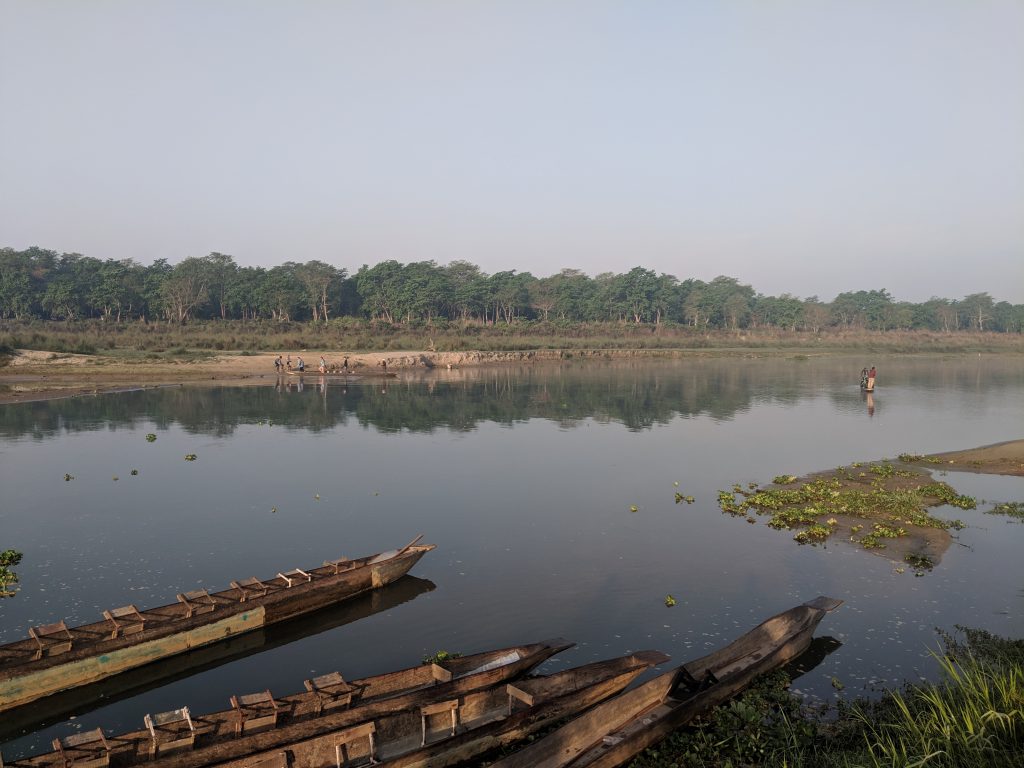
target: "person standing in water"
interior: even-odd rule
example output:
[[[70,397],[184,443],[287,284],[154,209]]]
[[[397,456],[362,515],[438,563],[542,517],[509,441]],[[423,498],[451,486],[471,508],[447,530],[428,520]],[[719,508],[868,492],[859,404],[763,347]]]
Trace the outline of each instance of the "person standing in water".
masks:
[[[868,373],[867,384],[866,389],[869,391],[873,391],[875,385],[876,375],[876,369],[874,365],[872,365]]]

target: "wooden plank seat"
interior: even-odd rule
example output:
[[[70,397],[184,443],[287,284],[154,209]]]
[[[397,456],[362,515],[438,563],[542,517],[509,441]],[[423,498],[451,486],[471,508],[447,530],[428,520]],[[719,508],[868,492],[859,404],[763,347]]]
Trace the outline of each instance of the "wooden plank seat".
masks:
[[[304,684],[307,691],[317,695],[317,705],[315,713],[318,717],[324,710],[350,706],[353,693],[359,689],[355,686],[347,683],[339,672],[334,672],[306,680]]]
[[[146,714],[144,720],[146,726],[151,736],[150,754],[153,758],[160,754],[180,749],[192,749],[195,743],[196,735],[196,729],[187,706],[182,708],[154,715]]]
[[[71,651],[73,640],[71,633],[62,619],[60,622],[29,628],[29,636],[38,644],[33,658],[39,660],[45,655],[55,655]]]
[[[239,736],[260,729],[276,727],[278,715],[281,710],[268,689],[262,692],[231,697],[231,704],[237,715],[235,733]]]
[[[130,604],[121,607],[103,611],[103,616],[111,625],[111,640],[120,636],[126,636],[144,631],[145,619],[134,604]]]
[[[268,585],[255,577],[231,582],[230,586],[239,592],[239,602],[246,602],[248,599],[265,596],[269,588]]]
[[[297,568],[290,571],[277,573],[277,578],[282,579],[288,589],[298,583],[308,582],[312,580],[312,575],[300,569]]]
[[[100,727],[96,729],[54,739],[52,743],[54,751],[58,752],[65,766],[79,768],[97,768],[110,765],[110,747]]]
[[[431,673],[435,683],[450,682],[453,678],[452,672],[445,668],[435,663],[431,663]]]
[[[506,690],[508,697],[508,714],[511,715],[514,710],[514,702],[519,701],[527,707],[532,707],[535,703],[535,697],[528,692],[523,690],[512,684],[506,684]]]
[[[354,567],[353,561],[347,558],[344,557],[333,560],[324,560],[323,567],[332,569],[333,575],[336,575],[344,571],[349,570]]]
[[[190,618],[195,615],[212,612],[216,606],[216,602],[209,594],[207,590],[194,590],[183,593],[179,593],[177,596],[178,601],[184,605],[186,609],[186,613],[183,618]]]
[[[422,735],[421,746],[425,746],[427,742],[428,728],[428,722],[429,718],[441,715],[449,715],[450,721],[450,735],[455,736],[458,720],[458,714],[459,704],[458,699],[453,699],[447,701],[434,703],[429,705],[425,705],[421,707],[421,715]]]
[[[350,765],[349,758],[350,745],[364,738],[368,739],[368,753],[370,765],[377,764],[375,738],[375,725],[372,721],[337,732],[335,744],[336,760],[336,768]]]

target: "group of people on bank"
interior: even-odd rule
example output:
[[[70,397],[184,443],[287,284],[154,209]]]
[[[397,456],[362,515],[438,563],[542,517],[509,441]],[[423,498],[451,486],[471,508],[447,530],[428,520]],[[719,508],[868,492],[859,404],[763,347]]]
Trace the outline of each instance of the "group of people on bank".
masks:
[[[279,374],[285,373],[293,371],[302,373],[306,371],[306,364],[301,355],[297,356],[294,363],[290,354],[284,359],[280,353],[274,361],[275,370]],[[316,370],[320,373],[347,373],[350,371],[349,364],[349,357],[345,356],[341,364],[328,364],[324,356],[321,354]]]

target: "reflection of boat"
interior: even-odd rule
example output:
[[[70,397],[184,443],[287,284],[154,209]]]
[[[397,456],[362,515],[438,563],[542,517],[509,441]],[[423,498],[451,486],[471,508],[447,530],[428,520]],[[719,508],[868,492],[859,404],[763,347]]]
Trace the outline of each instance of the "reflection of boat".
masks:
[[[104,621],[70,628],[63,622],[29,628],[29,638],[0,646],[0,711],[24,704],[51,694],[96,681],[154,661],[298,616],[400,579],[433,545],[418,545],[419,537],[404,548],[352,560],[341,558],[309,570],[293,569],[266,580],[251,578],[233,582],[229,589],[213,593],[201,589],[177,595],[178,603],[140,611],[133,604],[104,611]]]
[[[80,716],[94,709],[249,656],[316,635],[396,607],[434,589],[434,582],[407,575],[393,583],[291,620],[232,637],[225,641],[157,661],[143,667],[88,685],[55,694],[5,713],[0,726],[0,743],[65,720],[70,715]]]
[[[665,673],[626,693],[602,704],[510,757],[493,764],[493,768],[615,768],[697,716],[724,702],[747,686],[756,676],[777,668],[804,652],[810,644],[813,632],[824,615],[840,605],[842,601],[821,597],[770,618],[726,647]]]
[[[813,637],[806,651],[782,667],[791,681],[795,680],[813,670],[819,665],[832,653],[842,646],[842,642],[830,636]]]
[[[506,682],[522,675],[571,644],[559,639],[421,664],[412,668],[347,682],[338,672],[305,681],[306,692],[276,698],[268,692],[231,697],[232,709],[195,717],[186,709],[145,717],[146,729],[109,738],[98,729],[92,731],[90,741],[55,742],[56,751],[12,763],[7,766],[62,767],[68,749],[77,749],[79,758],[105,760],[109,757],[109,744],[116,743],[116,764],[125,766],[141,764],[193,768],[235,760],[251,759],[254,754],[319,739],[332,739],[340,729],[388,718],[397,712],[415,711],[487,688],[504,691]]]
[[[338,378],[348,380],[356,380],[364,376],[353,372],[333,371],[320,372],[318,369],[308,369],[303,371],[293,370],[286,371],[286,374],[292,376],[309,376]]]
[[[669,658],[657,651],[644,651],[626,656],[484,689],[363,721],[355,725],[317,737],[305,738],[244,758],[221,763],[222,768],[243,768],[262,764],[282,766],[342,766],[365,765],[373,758],[378,765],[393,768],[413,766],[441,767],[467,763],[483,753],[520,740],[619,692],[643,672]]]

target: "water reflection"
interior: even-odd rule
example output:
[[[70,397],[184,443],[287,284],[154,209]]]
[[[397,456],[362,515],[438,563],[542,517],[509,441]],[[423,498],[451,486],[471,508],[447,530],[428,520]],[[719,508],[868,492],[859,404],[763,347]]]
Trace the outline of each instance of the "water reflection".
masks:
[[[112,396],[70,398],[57,401],[0,406],[0,436],[42,438],[63,431],[111,429],[150,419],[163,429],[176,424],[193,433],[230,436],[240,424],[272,423],[317,432],[345,424],[351,419],[384,432],[429,432],[439,428],[469,432],[485,421],[508,425],[532,419],[546,419],[571,429],[590,417],[602,423],[618,422],[635,431],[666,424],[678,417],[708,416],[721,422],[730,420],[759,404],[791,405],[824,392],[841,408],[875,411],[874,396],[849,383],[856,362],[844,359],[820,361],[774,359],[761,361],[711,360],[547,366],[528,366],[403,372],[403,379],[385,381],[336,379],[312,375],[268,377],[266,385],[243,388],[188,386],[157,389]],[[913,388],[926,392],[948,387],[967,394],[1020,386],[1022,375],[1020,362],[983,359],[951,362],[921,370],[924,364],[918,360],[887,373],[887,389]]]

